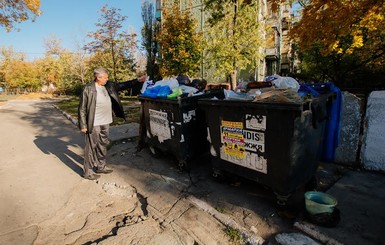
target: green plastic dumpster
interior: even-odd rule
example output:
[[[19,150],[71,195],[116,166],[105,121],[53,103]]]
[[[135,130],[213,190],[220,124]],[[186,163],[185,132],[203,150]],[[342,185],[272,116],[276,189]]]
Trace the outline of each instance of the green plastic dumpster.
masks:
[[[155,156],[162,152],[173,155],[177,160],[181,169],[187,167],[191,159],[209,153],[209,144],[207,140],[207,126],[204,112],[198,106],[198,99],[205,98],[224,98],[223,91],[218,91],[214,92],[206,92],[205,94],[196,96],[174,99],[151,98],[143,96],[138,96],[142,106],[142,119],[146,129],[140,132],[147,134],[141,138],[145,138],[145,143],[149,146],[151,153]]]
[[[297,103],[251,102],[232,100],[218,100],[202,99],[198,101],[199,105],[205,112],[211,146],[212,165],[215,175],[226,172],[247,178],[266,186],[274,191],[279,202],[284,203],[300,187],[308,183],[315,175],[318,165],[324,128],[324,124],[328,117],[326,107],[333,99],[332,94]]]

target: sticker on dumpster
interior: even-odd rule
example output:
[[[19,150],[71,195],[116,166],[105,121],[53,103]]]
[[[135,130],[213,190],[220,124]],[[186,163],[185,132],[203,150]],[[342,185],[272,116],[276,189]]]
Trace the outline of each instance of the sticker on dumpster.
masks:
[[[186,112],[188,113],[183,113],[183,121],[184,123],[188,123],[196,117],[196,112],[195,110],[191,110],[191,111]]]
[[[221,121],[220,131],[221,133],[221,141],[220,158],[227,161],[234,163],[238,165],[258,171],[263,173],[267,173],[267,160],[260,153],[265,153],[265,133],[256,131],[243,129],[243,123],[241,122]]]
[[[265,146],[264,141],[265,136],[264,133],[260,132],[245,130],[243,130],[244,142],[245,149],[249,151],[263,153],[265,152],[264,147]]]
[[[260,155],[249,152],[244,151],[244,157],[237,157],[226,153],[226,150],[222,145],[220,155],[221,159],[250,169],[263,173],[267,174],[267,159],[263,158],[265,157]]]
[[[266,116],[260,115],[256,115],[246,114],[245,117],[246,127],[247,129],[251,129],[265,131],[266,129]]]
[[[234,128],[243,129],[243,124],[242,122],[238,122],[226,121],[222,120],[221,122],[221,126],[230,128]]]
[[[255,154],[251,153],[247,153],[245,163],[245,167],[267,174],[267,160],[262,156]]]
[[[224,148],[224,152],[228,155],[237,158],[244,158],[245,156],[244,138],[243,135],[243,126],[242,122],[241,122],[222,121],[221,132],[221,141]]]
[[[225,154],[226,154],[233,157],[238,158],[244,158],[245,156],[245,149],[243,145],[243,144],[236,143],[224,142],[224,145],[223,143]]]
[[[161,144],[164,140],[171,139],[171,133],[170,131],[169,122],[167,118],[167,113],[150,109],[149,110],[149,116],[150,130],[153,136],[158,136],[158,139]]]
[[[244,137],[242,133],[242,129],[236,129],[225,127],[221,127],[222,143],[225,142],[234,142],[243,143],[244,141]]]

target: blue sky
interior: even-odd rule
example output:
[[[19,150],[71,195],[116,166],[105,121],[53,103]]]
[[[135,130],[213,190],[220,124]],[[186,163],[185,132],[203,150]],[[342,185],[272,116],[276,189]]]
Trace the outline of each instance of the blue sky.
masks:
[[[32,60],[32,59],[43,56],[44,52],[44,39],[53,35],[62,40],[62,46],[67,49],[75,52],[77,45],[84,45],[88,33],[96,30],[96,24],[100,15],[99,11],[106,3],[110,7],[121,9],[120,14],[128,17],[122,30],[129,30],[133,29],[140,37],[140,30],[143,24],[141,16],[141,8],[142,0],[41,0],[41,5],[42,15],[37,18],[34,23],[29,20],[15,26],[21,30],[19,31],[13,30],[7,34],[4,28],[0,28],[0,46],[12,46],[15,51],[26,53],[27,57]]]

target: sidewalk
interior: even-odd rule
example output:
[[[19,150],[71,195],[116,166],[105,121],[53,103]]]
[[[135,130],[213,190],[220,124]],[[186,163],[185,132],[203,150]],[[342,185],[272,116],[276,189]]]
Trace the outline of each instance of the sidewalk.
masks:
[[[338,201],[337,207],[340,211],[340,221],[336,227],[330,228],[315,225],[305,220],[299,220],[294,223],[294,227],[307,236],[305,238],[294,233],[286,234],[277,234],[276,240],[279,240],[281,244],[298,244],[302,242],[308,242],[308,236],[320,242],[330,244],[385,244],[383,237],[383,233],[385,230],[385,177],[383,174],[374,172],[349,170],[344,172],[342,177],[336,182],[325,192],[335,197]],[[111,127],[111,140],[116,141],[138,136],[137,124],[126,125]]]
[[[326,243],[339,244],[385,244],[383,237],[385,229],[385,176],[382,174],[363,171],[349,171],[340,179],[326,192],[336,198],[339,201],[337,207],[340,211],[340,223],[335,227],[329,228],[318,226],[305,222],[296,222],[294,226],[306,233],[313,236]]]
[[[119,126],[111,126],[110,131],[110,140],[115,143],[110,152],[110,161],[115,164],[115,168],[121,174],[105,177],[106,181],[119,183],[118,179],[127,178],[127,171],[121,162],[130,159],[130,179],[129,184],[142,191],[141,195],[145,197],[148,209],[153,214],[152,218],[156,220],[169,215],[162,212],[162,205],[171,205],[171,210],[179,203],[184,203],[178,209],[182,210],[190,205],[206,213],[205,220],[213,225],[208,217],[213,217],[225,226],[229,225],[241,231],[243,236],[251,238],[248,244],[288,244],[385,244],[382,237],[385,225],[385,174],[363,171],[348,170],[341,172],[333,171],[334,164],[330,164],[331,170],[327,174],[331,175],[331,185],[325,190],[339,201],[337,207],[340,212],[340,221],[336,227],[328,228],[315,225],[300,216],[295,222],[291,223],[291,227],[280,226],[285,223],[281,221],[279,217],[270,211],[275,209],[270,202],[269,207],[261,208],[265,204],[254,201],[252,196],[247,196],[240,207],[235,202],[227,216],[219,212],[215,204],[210,198],[194,198],[198,193],[205,192],[200,186],[209,189],[206,180],[202,180],[202,176],[198,175],[198,181],[205,181],[201,186],[189,173],[190,182],[186,180],[186,174],[174,175],[167,168],[174,167],[168,158],[158,160],[151,158],[145,148],[134,160],[130,155],[134,150],[136,142],[131,142],[127,140],[138,136],[138,124],[133,123]],[[224,184],[219,184],[211,188],[218,188],[221,196],[219,200],[233,200],[229,195],[237,195],[233,198],[241,200],[242,191],[246,192],[250,190],[235,189],[233,194],[229,193],[229,187]],[[177,244],[186,244],[186,240],[177,242],[171,233],[157,233],[159,239],[170,239]],[[179,190],[182,195],[187,195],[186,199],[179,199],[172,205],[172,193]],[[185,229],[193,229],[187,225],[179,223],[180,234],[187,232],[191,239],[191,231],[181,231]],[[272,232],[278,224],[277,231],[272,237],[265,237]],[[123,236],[112,237],[107,241],[118,241]],[[263,222],[256,224],[261,217],[267,217],[267,223]],[[205,236],[201,230],[199,238],[195,236],[195,242]],[[156,225],[153,220],[146,222],[150,226]],[[160,176],[163,180],[158,182],[154,176]],[[182,219],[178,222],[190,222],[191,220]],[[247,210],[247,219],[243,216]],[[192,189],[195,184],[196,194]],[[144,168],[147,172],[139,171]],[[168,182],[169,187],[163,185]],[[180,212],[189,212],[188,209]],[[69,118],[72,122],[76,123],[73,119]],[[206,167],[205,171],[210,171]],[[272,221],[276,225],[271,225]]]

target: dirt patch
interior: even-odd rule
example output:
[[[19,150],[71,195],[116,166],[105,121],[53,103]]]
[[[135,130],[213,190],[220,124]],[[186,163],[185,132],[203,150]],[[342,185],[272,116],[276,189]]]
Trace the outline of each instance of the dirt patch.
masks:
[[[20,100],[32,100],[49,99],[53,97],[53,95],[51,94],[35,93],[30,93],[28,94],[23,94],[16,97],[15,99]]]

